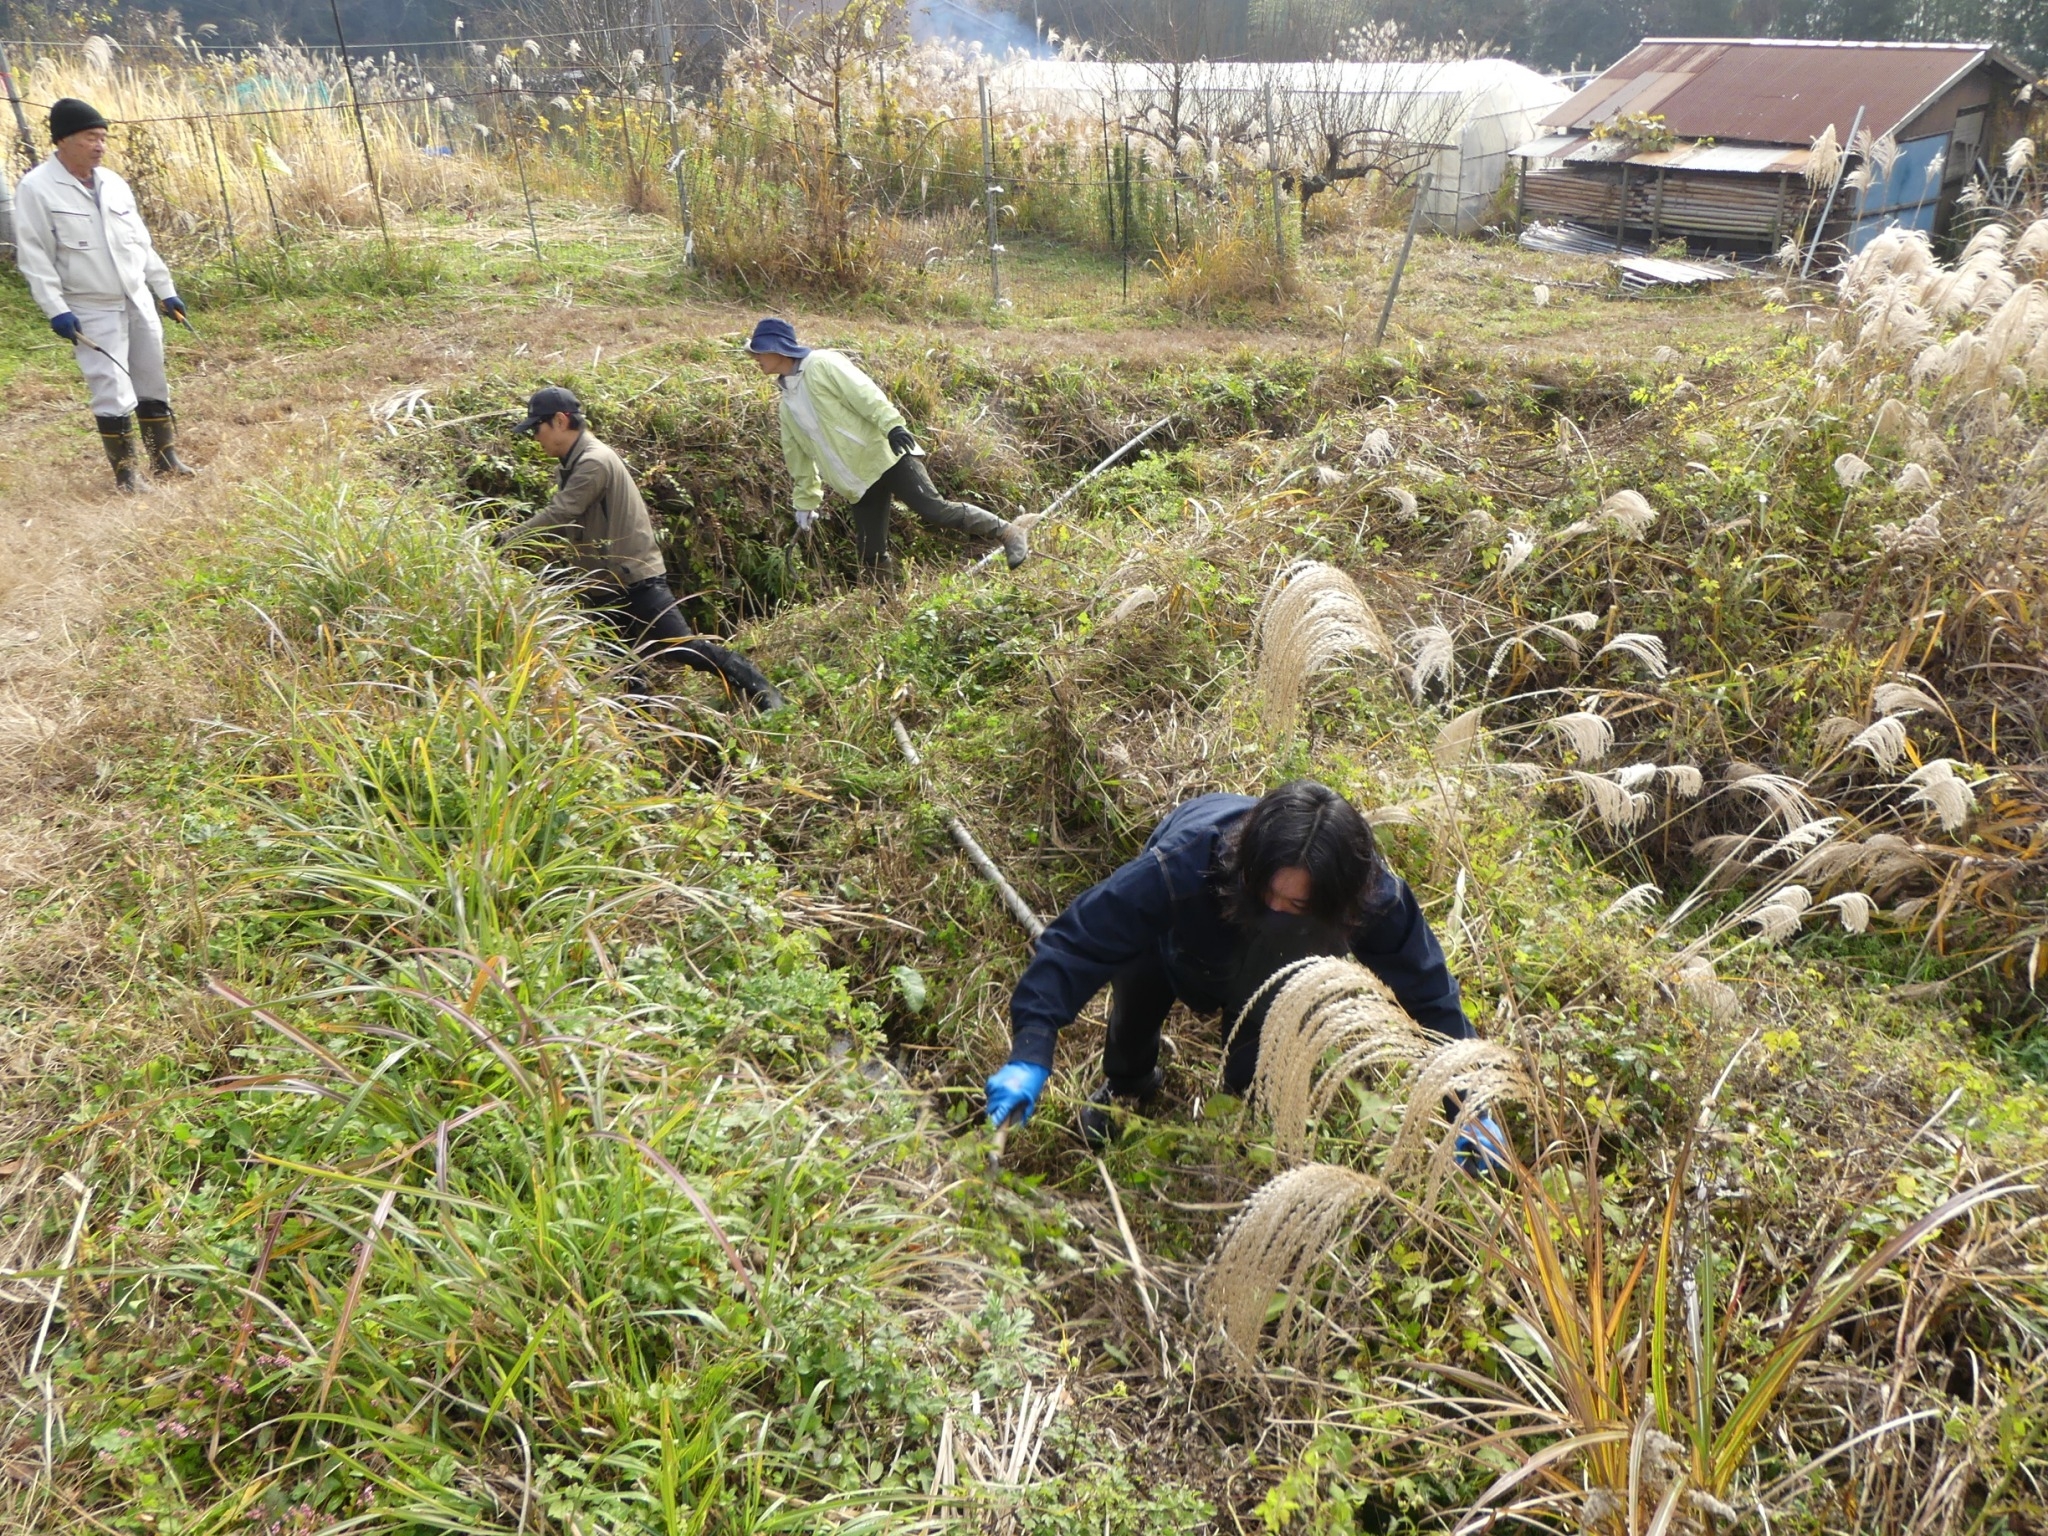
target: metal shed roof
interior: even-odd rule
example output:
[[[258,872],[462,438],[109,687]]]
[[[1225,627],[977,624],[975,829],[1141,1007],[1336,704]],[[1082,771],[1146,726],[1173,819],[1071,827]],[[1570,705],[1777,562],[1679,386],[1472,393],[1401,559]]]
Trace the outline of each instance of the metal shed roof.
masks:
[[[2031,76],[2011,58],[1984,44],[1814,42],[1761,39],[1648,39],[1542,120],[1546,128],[1583,131],[1621,114],[1656,113],[1678,138],[1807,145],[1831,124],[1844,136],[1860,107],[1873,135],[1900,128],[1955,81],[1986,62],[2023,82]]]
[[[1594,138],[1586,133],[1553,133],[1511,150],[1518,158],[1570,164],[1619,163],[1672,170],[1731,172],[1757,174],[1804,174],[1811,157],[1811,149],[1773,145],[1733,144],[1679,144],[1668,150],[1632,152],[1626,140]]]

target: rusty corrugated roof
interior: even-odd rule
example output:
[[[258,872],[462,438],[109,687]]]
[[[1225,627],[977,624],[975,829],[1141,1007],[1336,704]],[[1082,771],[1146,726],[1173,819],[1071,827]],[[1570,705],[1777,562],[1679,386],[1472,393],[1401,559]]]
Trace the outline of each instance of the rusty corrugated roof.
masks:
[[[1726,39],[1648,39],[1542,120],[1546,128],[1584,130],[1621,114],[1660,113],[1675,136],[1751,143],[1808,145],[1832,123],[1839,138],[1846,137],[1859,107],[1865,108],[1865,127],[1875,135],[1900,127],[1952,81],[1987,62],[2021,81],[2030,77],[2015,61],[1983,44],[1859,43]]]

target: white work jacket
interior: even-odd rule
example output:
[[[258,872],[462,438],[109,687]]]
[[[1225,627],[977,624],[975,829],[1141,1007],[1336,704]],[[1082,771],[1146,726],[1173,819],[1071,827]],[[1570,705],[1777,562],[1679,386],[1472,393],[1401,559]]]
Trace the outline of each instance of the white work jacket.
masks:
[[[146,312],[155,308],[152,301],[175,293],[171,272],[156,251],[127,182],[102,166],[95,173],[95,186],[86,186],[52,155],[23,176],[16,187],[17,262],[35,301],[49,318],[77,308],[112,307],[130,300]]]

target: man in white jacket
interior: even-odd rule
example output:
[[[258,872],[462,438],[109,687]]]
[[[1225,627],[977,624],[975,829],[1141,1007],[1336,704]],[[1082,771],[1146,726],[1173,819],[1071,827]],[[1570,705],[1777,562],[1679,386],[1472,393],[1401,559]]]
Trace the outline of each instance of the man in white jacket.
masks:
[[[145,488],[137,472],[134,424],[138,420],[154,474],[187,477],[195,472],[178,457],[165,372],[163,334],[157,308],[183,322],[186,310],[138,212],[134,194],[122,178],[102,167],[109,123],[97,110],[79,99],[63,98],[50,111],[50,133],[56,152],[22,177],[16,191],[17,263],[54,332],[69,343],[90,388],[93,412],[119,488],[130,493]]]

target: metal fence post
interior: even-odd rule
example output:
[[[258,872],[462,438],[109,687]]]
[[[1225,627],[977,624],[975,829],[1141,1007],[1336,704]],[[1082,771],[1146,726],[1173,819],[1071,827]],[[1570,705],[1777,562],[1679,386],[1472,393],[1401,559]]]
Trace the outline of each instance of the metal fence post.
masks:
[[[1387,328],[1421,217],[1423,205],[1433,185],[1433,170],[1426,170],[1419,181],[1411,216],[1373,337],[1373,345],[1376,349],[1382,342]]]
[[[1842,158],[1800,270],[1801,281],[1807,278],[1825,232],[1825,228],[1848,168],[1848,159],[1851,154],[1867,108],[1860,105],[1855,115],[1848,139],[1842,147]]]
[[[388,263],[396,259],[386,216],[377,169],[368,143],[366,125],[341,22],[337,0],[329,0],[350,98],[358,130],[359,140]]]
[[[987,214],[987,229],[992,295],[993,302],[999,306],[1003,300],[1000,271],[999,222],[997,199],[998,191],[994,178],[992,122],[987,74],[982,72],[978,77],[984,161],[984,192]]]
[[[1284,272],[1286,265],[1286,248],[1282,212],[1277,140],[1274,127],[1272,86],[1269,80],[1264,90],[1264,120],[1269,152],[1269,171],[1274,238],[1277,270]]]

